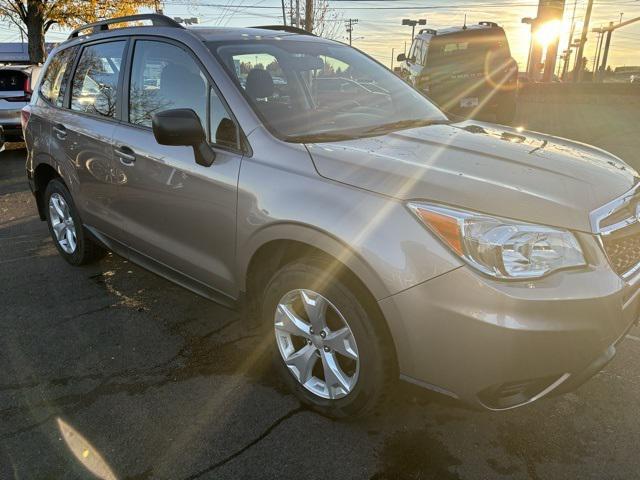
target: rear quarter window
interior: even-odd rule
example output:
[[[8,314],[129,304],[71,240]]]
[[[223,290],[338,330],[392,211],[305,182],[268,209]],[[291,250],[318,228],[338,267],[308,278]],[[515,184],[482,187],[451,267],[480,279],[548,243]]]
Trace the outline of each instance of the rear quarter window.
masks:
[[[40,85],[40,94],[49,102],[59,107],[63,106],[64,97],[68,78],[69,77],[70,67],[73,62],[77,48],[73,47],[59,52],[51,60]]]

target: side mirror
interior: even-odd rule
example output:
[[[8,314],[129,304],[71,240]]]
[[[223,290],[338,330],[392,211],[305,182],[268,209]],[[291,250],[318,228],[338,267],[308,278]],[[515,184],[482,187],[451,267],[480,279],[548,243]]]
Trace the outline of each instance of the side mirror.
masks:
[[[404,53],[402,53],[397,56],[397,61],[399,62],[403,62],[407,60],[406,54]]]
[[[156,140],[160,145],[177,146],[189,146],[193,147],[196,162],[200,165],[208,167],[215,161],[215,153],[208,144],[206,140],[206,136],[199,118],[197,114],[191,109],[171,109],[154,114],[152,118],[152,130]]]

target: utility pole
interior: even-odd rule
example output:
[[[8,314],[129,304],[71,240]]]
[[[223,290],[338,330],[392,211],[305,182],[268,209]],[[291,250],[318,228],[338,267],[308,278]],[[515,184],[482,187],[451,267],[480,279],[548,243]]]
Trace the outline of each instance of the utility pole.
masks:
[[[583,70],[583,64],[584,48],[587,40],[587,36],[589,31],[589,23],[590,23],[594,0],[588,0],[587,10],[586,10],[580,42],[576,58],[576,67],[574,70],[573,79],[574,83],[580,81],[582,76]]]
[[[599,31],[597,40],[596,47],[594,54],[593,67],[593,76],[592,81],[596,82],[599,75],[599,64],[603,35],[601,31]]]
[[[602,55],[602,62],[600,63],[599,70],[600,77],[602,77],[606,70],[613,32],[619,29],[640,21],[640,17],[637,17],[617,24],[610,22],[608,27],[599,28],[593,29],[593,32],[601,33],[603,35],[604,45],[604,51]],[[602,40],[601,42],[600,48],[602,48]]]
[[[607,67],[608,57],[610,48],[613,29],[609,29],[606,33],[606,37],[603,56],[602,59],[602,63],[601,68],[603,76],[605,72]],[[613,26],[613,22],[612,21],[611,26]]]
[[[607,31],[606,35],[606,39],[604,43],[604,52],[602,55],[602,64],[599,69],[602,70],[602,76],[604,73],[607,69],[607,63],[609,60],[609,49],[611,46],[611,37],[613,34],[613,22],[611,22]]]
[[[566,79],[569,71],[569,67],[572,53],[571,45],[565,52],[565,56],[564,61],[561,77],[563,81]]]
[[[305,7],[305,30],[309,32],[313,32],[314,14],[314,4],[313,0],[306,0]]]
[[[535,18],[528,17],[521,20],[523,24],[527,24],[531,26],[531,41],[527,66],[527,75],[531,81],[537,81],[541,79],[546,82],[551,81],[554,73],[557,60],[557,55],[559,46],[560,36],[556,35],[548,44],[544,44],[536,38],[541,29],[556,23],[560,24],[564,16],[565,4],[565,0],[539,0],[537,15]]]
[[[577,7],[578,0],[574,0],[572,16],[571,17],[571,27],[568,40],[566,49],[564,52],[564,63],[562,67],[562,72],[560,78],[563,80],[565,80],[568,70],[568,66],[570,57],[571,57],[575,31],[576,24],[575,21],[576,17]]]
[[[358,19],[352,19],[350,18],[344,22],[347,27],[346,31],[349,35],[349,44],[351,47],[352,43],[352,38],[353,26],[358,23]]]
[[[395,48],[392,48],[391,57],[391,71],[393,71],[394,65],[394,56]]]

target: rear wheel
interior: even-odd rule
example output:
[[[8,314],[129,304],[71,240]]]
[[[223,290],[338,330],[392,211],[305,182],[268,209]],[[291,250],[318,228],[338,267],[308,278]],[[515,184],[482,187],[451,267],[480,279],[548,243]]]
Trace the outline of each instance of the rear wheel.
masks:
[[[47,221],[52,239],[61,256],[72,265],[83,265],[96,260],[106,253],[90,236],[82,224],[70,194],[63,182],[57,179],[53,179],[47,185],[44,195],[44,201]]]
[[[302,402],[320,412],[333,417],[361,416],[373,413],[380,409],[397,374],[386,328],[372,306],[362,301],[369,296],[362,291],[362,286],[352,283],[343,275],[327,277],[331,263],[315,260],[302,260],[287,265],[277,272],[266,287],[263,305],[263,319],[273,329],[275,366],[287,384]]]

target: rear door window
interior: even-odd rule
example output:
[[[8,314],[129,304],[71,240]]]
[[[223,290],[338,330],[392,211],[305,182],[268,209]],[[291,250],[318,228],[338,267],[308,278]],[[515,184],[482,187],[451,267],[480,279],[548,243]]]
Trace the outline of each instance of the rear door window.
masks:
[[[116,110],[120,73],[120,68],[125,48],[126,41],[116,41],[91,45],[83,49],[72,83],[71,100],[71,110],[112,118],[116,116]]]
[[[68,78],[77,48],[72,47],[57,53],[50,63],[48,67],[40,87],[40,94],[51,103],[59,107],[63,106],[65,92]]]

